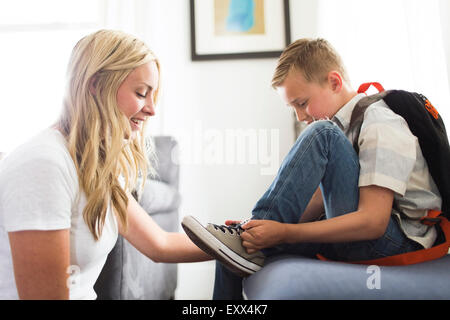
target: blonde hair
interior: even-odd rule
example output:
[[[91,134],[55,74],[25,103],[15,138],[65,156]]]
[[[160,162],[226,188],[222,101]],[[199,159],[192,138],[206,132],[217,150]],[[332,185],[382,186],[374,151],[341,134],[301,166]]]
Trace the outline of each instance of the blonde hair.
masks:
[[[128,34],[118,31],[100,30],[81,39],[74,48],[69,63],[67,84],[62,114],[57,123],[68,143],[68,149],[76,167],[80,188],[86,193],[87,203],[83,211],[83,217],[95,239],[100,238],[105,221],[107,210],[110,203],[123,229],[127,228],[127,211],[128,199],[125,190],[136,187],[139,175],[145,178],[151,168],[146,153],[144,134],[145,124],[140,133],[133,139],[129,120],[119,109],[117,103],[117,93],[120,86],[127,76],[137,67],[151,61],[155,61],[159,72],[160,68],[158,60],[143,42]],[[118,179],[121,174],[125,179],[125,188],[120,186]],[[90,85],[95,81],[95,95],[90,89]],[[159,93],[155,92],[155,101]]]
[[[326,81],[329,71],[337,71],[341,74],[345,81],[349,80],[345,67],[340,56],[327,40],[320,39],[300,39],[294,42],[287,47],[279,58],[272,81],[272,87],[275,88],[281,86],[288,75],[293,71],[301,72],[305,79],[309,82],[315,82],[322,84]]]

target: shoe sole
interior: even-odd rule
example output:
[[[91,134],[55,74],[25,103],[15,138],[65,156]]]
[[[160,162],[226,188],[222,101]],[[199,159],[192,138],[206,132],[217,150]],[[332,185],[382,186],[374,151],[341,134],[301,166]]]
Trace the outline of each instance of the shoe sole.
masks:
[[[260,270],[261,266],[251,262],[237,254],[212,235],[206,228],[193,217],[185,217],[181,223],[183,228],[188,236],[198,247],[211,256],[224,264],[229,270],[242,277],[246,277]]]

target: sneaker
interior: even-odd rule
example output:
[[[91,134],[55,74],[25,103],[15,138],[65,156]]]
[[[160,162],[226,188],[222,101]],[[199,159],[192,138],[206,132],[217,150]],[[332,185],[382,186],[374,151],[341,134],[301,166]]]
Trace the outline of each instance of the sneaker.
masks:
[[[191,240],[201,249],[224,264],[231,271],[243,277],[246,277],[260,270],[264,264],[264,256],[261,251],[250,254],[248,254],[246,250],[242,245],[242,241],[240,235],[243,230],[239,225],[233,225],[229,226],[221,225],[209,224],[205,227],[192,216],[185,216],[181,224],[184,230]]]

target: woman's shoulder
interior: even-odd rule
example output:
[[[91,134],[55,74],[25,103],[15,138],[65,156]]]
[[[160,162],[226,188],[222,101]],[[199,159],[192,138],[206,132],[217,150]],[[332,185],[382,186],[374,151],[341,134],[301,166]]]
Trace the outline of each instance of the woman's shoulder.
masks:
[[[52,128],[48,128],[43,130],[29,139],[25,142],[17,147],[5,156],[4,160],[7,161],[11,159],[18,160],[25,160],[29,158],[33,158],[33,159],[42,157],[47,158],[57,158],[64,156],[64,152],[60,151],[67,151],[67,148],[65,144],[65,139],[59,131]]]
[[[35,136],[6,156],[0,163],[0,222],[7,231],[32,230],[53,230],[70,228],[71,214],[78,195],[78,182],[76,172],[69,153],[65,145],[63,136],[54,130],[45,130]]]
[[[51,169],[61,171],[63,174],[76,177],[76,170],[72,159],[68,151],[66,144],[66,140],[60,132],[52,128],[49,128],[42,131],[14,150],[1,160],[0,165],[0,177],[4,174],[13,171],[17,172],[22,170],[25,172],[30,172],[30,168],[35,171],[38,170],[47,170]]]

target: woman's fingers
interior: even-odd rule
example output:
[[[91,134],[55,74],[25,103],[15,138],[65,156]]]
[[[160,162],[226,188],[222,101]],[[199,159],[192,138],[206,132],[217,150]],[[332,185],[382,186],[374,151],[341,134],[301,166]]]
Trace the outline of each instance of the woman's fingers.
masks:
[[[226,220],[225,223],[225,225],[229,226],[230,225],[235,224],[239,224],[242,222],[239,220]]]

